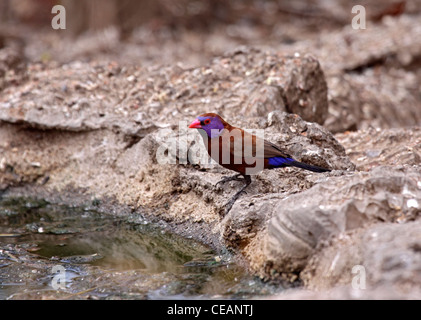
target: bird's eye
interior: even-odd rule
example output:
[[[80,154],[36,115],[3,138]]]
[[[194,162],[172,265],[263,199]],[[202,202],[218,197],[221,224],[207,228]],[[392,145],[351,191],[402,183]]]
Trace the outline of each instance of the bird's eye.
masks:
[[[204,122],[205,125],[209,124],[211,121],[209,118],[207,119],[205,119]]]

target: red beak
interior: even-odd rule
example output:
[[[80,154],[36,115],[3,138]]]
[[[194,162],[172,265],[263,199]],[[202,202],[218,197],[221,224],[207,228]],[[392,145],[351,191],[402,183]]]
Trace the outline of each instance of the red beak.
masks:
[[[189,128],[198,128],[196,129],[202,128],[201,123],[198,119],[194,120],[189,126]]]

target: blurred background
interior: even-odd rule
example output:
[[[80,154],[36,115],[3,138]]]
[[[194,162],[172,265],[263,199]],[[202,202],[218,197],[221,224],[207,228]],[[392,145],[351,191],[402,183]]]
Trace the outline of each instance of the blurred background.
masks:
[[[351,9],[355,4],[365,5],[368,21],[376,23],[388,16],[398,16],[402,14],[417,15],[421,10],[421,0],[394,1],[304,0],[293,1],[275,0],[79,0],[0,0],[0,48],[11,45],[24,51],[25,58],[31,61],[55,61],[65,63],[73,60],[110,59],[125,63],[146,64],[154,63],[167,64],[179,62],[188,67],[193,67],[207,62],[209,58],[241,45],[250,45],[277,49],[302,40],[317,39],[322,32],[330,32],[350,27],[353,16]],[[57,4],[62,4],[66,9],[66,30],[52,30],[51,25],[52,15],[51,8]]]
[[[320,62],[328,87],[329,114],[324,125],[333,133],[369,128],[407,127],[421,124],[421,0],[364,0],[360,1],[340,0],[229,0],[47,0],[0,0],[0,91],[4,92],[5,88],[25,82],[32,69],[47,68],[53,75],[60,72],[56,67],[73,62],[107,64],[141,68],[154,68],[165,75],[164,65],[186,69],[208,65],[213,57],[220,57],[241,47],[253,48],[282,55],[309,54]],[[53,30],[51,20],[56,16],[51,11],[55,4],[63,5],[66,10],[66,30]],[[357,30],[351,27],[356,14],[351,12],[354,5],[363,5],[366,12],[366,30]]]

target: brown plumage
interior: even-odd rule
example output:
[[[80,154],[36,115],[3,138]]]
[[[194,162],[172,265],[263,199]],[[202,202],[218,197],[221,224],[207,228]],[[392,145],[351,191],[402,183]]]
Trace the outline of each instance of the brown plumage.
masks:
[[[294,160],[290,155],[281,148],[266,140],[251,134],[239,128],[232,126],[216,113],[206,113],[199,116],[190,124],[189,128],[194,128],[198,129],[204,141],[204,144],[210,157],[225,168],[238,172],[239,174],[233,177],[224,179],[219,182],[225,182],[231,180],[237,180],[242,175],[247,183],[233,198],[235,202],[238,197],[251,182],[250,174],[256,173],[264,169],[272,169],[281,167],[292,166],[316,172],[325,172],[331,170],[311,165]],[[234,202],[231,200],[229,210]]]

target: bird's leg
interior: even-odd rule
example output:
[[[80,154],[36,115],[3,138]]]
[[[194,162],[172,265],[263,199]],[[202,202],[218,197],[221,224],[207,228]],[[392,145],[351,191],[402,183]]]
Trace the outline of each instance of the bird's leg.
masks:
[[[238,174],[237,174],[233,176],[228,177],[224,177],[219,181],[217,182],[215,186],[216,186],[221,183],[229,182],[230,181],[240,181],[245,180],[239,177],[244,175],[240,174],[242,173]]]
[[[250,175],[244,175],[244,179],[246,183],[231,199],[225,206],[225,214],[228,214],[234,204],[239,197],[245,190],[249,185],[251,183],[251,179]]]

